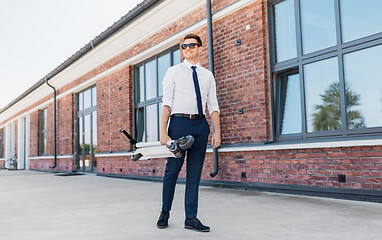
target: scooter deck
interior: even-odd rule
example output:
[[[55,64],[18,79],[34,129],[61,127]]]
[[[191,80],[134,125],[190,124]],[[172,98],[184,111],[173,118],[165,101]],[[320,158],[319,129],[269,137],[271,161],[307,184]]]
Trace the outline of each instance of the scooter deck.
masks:
[[[132,161],[144,160],[156,158],[162,158],[171,157],[180,158],[182,155],[182,150],[185,150],[191,147],[195,139],[190,135],[185,136],[175,140],[168,141],[166,146],[163,146],[159,143],[161,142],[137,143],[125,129],[121,129],[120,132],[124,133],[126,137],[130,140],[134,147],[134,151],[131,157]]]
[[[138,148],[134,151],[134,155],[142,154],[142,156],[138,159],[141,160],[145,160],[159,158],[175,157],[175,156],[167,147],[163,145],[158,145],[160,146],[154,146],[148,147]]]

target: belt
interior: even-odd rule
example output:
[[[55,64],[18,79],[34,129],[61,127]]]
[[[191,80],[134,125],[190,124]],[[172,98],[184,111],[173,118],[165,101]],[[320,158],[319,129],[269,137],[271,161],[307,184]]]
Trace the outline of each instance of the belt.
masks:
[[[175,117],[182,117],[192,119],[197,119],[204,118],[205,116],[204,114],[201,118],[198,114],[188,114],[176,113],[178,114],[173,114],[170,116]]]

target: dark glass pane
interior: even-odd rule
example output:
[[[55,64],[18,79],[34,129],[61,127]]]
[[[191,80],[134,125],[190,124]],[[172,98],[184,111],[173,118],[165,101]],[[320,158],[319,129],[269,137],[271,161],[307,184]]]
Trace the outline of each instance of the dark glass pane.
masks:
[[[84,109],[86,109],[90,107],[91,107],[91,89],[89,89],[83,92],[84,98]]]
[[[382,32],[382,16],[381,12],[382,8],[382,0],[370,0],[366,1],[354,0],[341,0],[340,3],[341,17],[342,37],[342,41],[346,42],[370,35]]]
[[[181,62],[180,49],[176,49],[178,50],[173,51],[173,65],[179,64]]]
[[[305,95],[306,99],[306,108],[307,130],[309,132],[326,131],[337,130],[341,129],[341,119],[340,96],[340,90],[338,72],[338,62],[337,58],[332,58],[325,60],[305,65],[304,68]]]
[[[145,141],[145,128],[144,124],[145,124],[144,112],[144,108],[141,108],[137,110],[137,119],[136,123],[137,129],[137,142],[140,142]]]
[[[306,0],[300,0],[301,12],[301,19],[302,37],[302,41],[303,53],[305,54],[309,53],[336,45],[336,30],[335,19],[334,0],[322,0],[318,1]]]
[[[290,75],[286,75],[281,77],[279,81],[279,119],[279,134],[290,134],[301,133],[301,126],[302,128],[301,119],[301,106],[300,87],[299,74],[294,74]]]
[[[96,106],[97,104],[97,92],[96,87],[93,87],[92,90],[92,106]]]
[[[381,55],[382,57],[382,45],[377,46],[344,55],[344,74],[346,85],[346,95],[347,109],[348,129],[371,127],[382,127],[382,73],[379,68],[381,68],[382,64]]]
[[[157,104],[153,104],[146,107],[147,125],[146,130],[147,128],[147,142],[159,141],[158,134],[158,117]]]
[[[158,90],[159,96],[161,96],[163,95],[163,91],[162,82],[166,72],[167,72],[167,70],[171,65],[170,53],[167,54],[162,56],[158,58]]]
[[[78,95],[78,100],[79,108],[77,109],[82,110],[83,110],[83,92],[80,92]]]
[[[296,38],[295,17],[294,4],[294,0],[286,0],[275,5],[274,8],[275,39],[276,49],[276,61],[279,62],[293,58],[297,56]]]
[[[146,100],[148,100],[157,97],[157,75],[156,64],[156,60],[153,60],[145,64],[145,68],[146,96]]]

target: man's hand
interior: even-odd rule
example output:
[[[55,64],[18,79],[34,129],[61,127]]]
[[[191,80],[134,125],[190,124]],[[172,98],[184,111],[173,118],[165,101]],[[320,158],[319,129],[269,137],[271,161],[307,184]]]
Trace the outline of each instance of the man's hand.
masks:
[[[161,134],[160,137],[160,141],[161,145],[166,145],[168,141],[169,141],[173,140],[166,134]]]
[[[221,142],[220,132],[215,132],[212,136],[211,142],[212,144],[212,148],[216,148],[220,146]]]
[[[168,136],[167,131],[167,127],[168,123],[171,113],[171,109],[169,106],[165,105],[163,105],[162,110],[160,128],[160,141],[161,145],[166,145],[167,143],[167,141],[171,141],[172,139]]]

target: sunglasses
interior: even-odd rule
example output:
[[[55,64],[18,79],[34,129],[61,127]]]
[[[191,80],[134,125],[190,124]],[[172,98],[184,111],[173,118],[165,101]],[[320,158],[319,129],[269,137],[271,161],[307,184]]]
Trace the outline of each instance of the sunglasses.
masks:
[[[183,50],[187,49],[188,46],[190,49],[194,49],[196,45],[197,46],[200,47],[200,45],[196,43],[191,43],[187,44],[182,44],[180,45]]]

